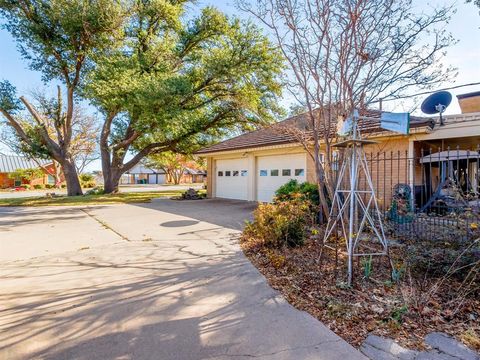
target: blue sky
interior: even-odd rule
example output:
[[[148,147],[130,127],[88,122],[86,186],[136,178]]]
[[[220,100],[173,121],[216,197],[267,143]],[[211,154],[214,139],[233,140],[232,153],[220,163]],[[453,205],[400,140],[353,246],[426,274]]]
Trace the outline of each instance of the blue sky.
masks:
[[[455,85],[480,81],[480,18],[479,9],[471,4],[466,4],[461,0],[456,3],[457,10],[447,28],[460,42],[451,47],[444,59],[445,64],[457,67],[459,74],[454,83],[444,85]],[[49,89],[49,86],[42,83],[40,74],[29,70],[26,62],[21,57],[11,36],[4,30],[0,30],[0,80],[7,79],[16,86],[20,94],[28,94],[32,90],[40,88]],[[233,1],[200,0],[194,7],[198,8],[207,5],[213,5],[230,15],[240,15],[233,5]],[[404,111],[412,107],[412,102],[408,101],[388,103],[388,110],[397,111]],[[439,4],[444,4],[444,1],[434,1],[426,2],[419,0],[414,0],[419,10],[426,10]],[[455,95],[475,91],[480,91],[480,85],[450,91]],[[447,111],[447,115],[461,112],[455,96],[452,104]],[[94,164],[90,170],[98,168],[100,164]]]

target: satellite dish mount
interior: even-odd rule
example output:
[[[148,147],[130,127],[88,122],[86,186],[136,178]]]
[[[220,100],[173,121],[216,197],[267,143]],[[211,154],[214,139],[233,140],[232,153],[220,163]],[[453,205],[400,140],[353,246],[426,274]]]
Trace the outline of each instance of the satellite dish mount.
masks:
[[[440,91],[435,93],[434,93],[427,97],[423,102],[421,106],[421,109],[423,113],[431,115],[439,113],[440,126],[444,125],[443,117],[442,115],[450,104],[452,100],[452,95],[447,91]]]

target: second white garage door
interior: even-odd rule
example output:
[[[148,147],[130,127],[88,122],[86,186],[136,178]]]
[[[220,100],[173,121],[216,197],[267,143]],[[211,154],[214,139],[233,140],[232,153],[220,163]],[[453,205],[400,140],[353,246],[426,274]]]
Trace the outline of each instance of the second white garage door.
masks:
[[[216,160],[216,197],[232,199],[247,200],[248,182],[248,162],[247,158],[240,158],[236,159]]]
[[[278,188],[292,179],[296,179],[300,182],[306,182],[306,154],[288,154],[286,155],[265,156],[257,158],[256,176],[257,178],[256,184],[257,188],[257,200],[263,202],[272,202],[275,192]]]

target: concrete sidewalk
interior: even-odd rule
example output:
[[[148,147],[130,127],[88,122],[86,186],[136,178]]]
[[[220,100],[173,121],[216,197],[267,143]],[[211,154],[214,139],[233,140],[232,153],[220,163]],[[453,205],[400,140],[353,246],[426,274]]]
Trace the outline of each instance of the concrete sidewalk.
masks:
[[[78,210],[71,208],[59,213],[44,213],[39,222],[32,221],[41,215],[30,209],[1,213],[0,245],[7,233],[10,241],[15,241],[15,234],[34,243],[37,236],[48,230],[45,224],[72,228],[70,234],[49,232],[52,249],[67,236],[73,241],[82,236],[75,248],[33,258],[27,256],[7,257],[0,264],[2,287],[0,294],[0,359],[159,359],[163,360],[218,359],[365,359],[360,353],[311,316],[292,307],[275,291],[269,287],[264,278],[241,253],[235,238],[252,209],[249,203],[208,200],[188,202],[159,200],[149,204],[104,206],[87,208],[83,214],[89,218],[72,216]],[[7,225],[14,220],[15,226]]]

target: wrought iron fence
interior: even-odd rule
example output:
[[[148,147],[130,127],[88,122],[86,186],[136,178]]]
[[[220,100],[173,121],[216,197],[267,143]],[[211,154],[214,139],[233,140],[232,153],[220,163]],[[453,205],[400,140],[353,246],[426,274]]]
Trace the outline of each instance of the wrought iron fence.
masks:
[[[380,210],[382,212],[387,236],[391,238],[419,238],[429,240],[448,240],[453,236],[467,240],[478,236],[480,221],[480,143],[469,150],[462,149],[458,146],[454,148],[429,148],[417,146],[412,156],[408,151],[370,152],[365,148],[365,154]],[[358,180],[358,187],[360,191],[366,190],[367,178],[360,176]],[[342,158],[340,155],[333,167],[337,173],[341,166]],[[349,181],[349,177],[345,176],[343,181]]]

